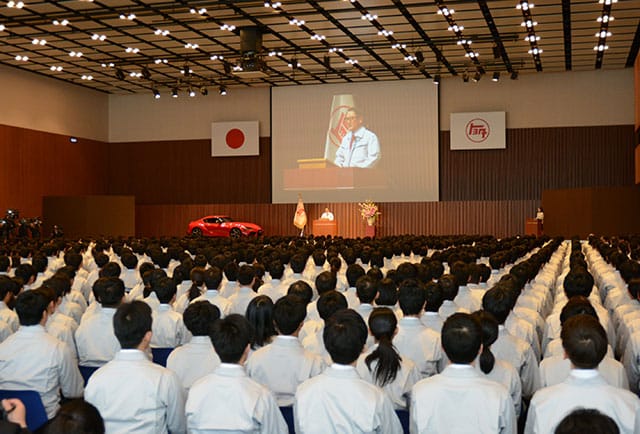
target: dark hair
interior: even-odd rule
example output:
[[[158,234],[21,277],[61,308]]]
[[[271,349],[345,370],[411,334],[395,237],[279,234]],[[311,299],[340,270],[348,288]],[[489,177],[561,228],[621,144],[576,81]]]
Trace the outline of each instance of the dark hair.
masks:
[[[396,330],[397,324],[397,319],[395,315],[388,307],[374,308],[368,319],[368,323],[371,333],[378,342],[377,348],[365,358],[367,368],[372,372],[371,365],[376,360],[377,364],[373,372],[376,384],[382,387],[394,381],[401,366],[402,358],[395,349],[392,344],[392,339]]]
[[[302,280],[298,280],[290,285],[287,292],[287,295],[294,295],[300,297],[306,304],[310,303],[313,297],[313,290],[307,282]]]
[[[113,321],[114,333],[123,349],[135,349],[142,341],[146,333],[152,330],[152,314],[151,309],[148,304],[142,301],[136,300],[129,303],[124,303],[119,306],[114,314]]]
[[[329,271],[323,271],[317,275],[315,281],[315,285],[318,295],[336,289],[337,279],[335,274]]]
[[[96,407],[82,399],[74,399],[63,403],[56,415],[44,430],[44,434],[104,434],[105,430],[104,421]]]
[[[276,301],[273,310],[273,316],[275,324],[279,332],[284,335],[291,335],[297,330],[304,320],[306,316],[306,306],[303,300],[294,295],[285,295]]]
[[[48,259],[44,256],[41,254],[36,254],[32,259],[31,263],[36,273],[41,273],[45,271],[47,267],[48,263]]]
[[[123,282],[120,278],[114,277],[102,277],[97,279],[92,288],[95,297],[100,304],[104,307],[117,307],[120,303],[125,294],[125,287]]]
[[[191,333],[194,336],[208,336],[212,323],[220,318],[221,314],[219,308],[207,301],[198,301],[188,305],[183,314],[183,320],[186,327]]]
[[[47,309],[50,301],[44,291],[30,290],[19,294],[16,300],[15,309],[19,319],[20,325],[25,326],[35,325],[39,324],[42,319],[43,312]]]
[[[250,324],[244,316],[237,314],[231,314],[226,317],[218,320],[213,323],[210,333],[210,338],[216,352],[223,363],[238,363],[242,357],[246,348],[251,343],[253,331]]]
[[[452,264],[450,271],[451,274],[455,279],[458,286],[462,286],[467,285],[469,278],[470,273],[469,266],[465,263],[461,261],[457,261]]]
[[[152,287],[153,290],[156,294],[160,303],[165,304],[170,303],[173,298],[176,294],[177,288],[176,284],[174,280],[168,277],[163,277],[156,282]]]
[[[217,266],[213,266],[208,269],[206,269],[204,279],[205,284],[208,290],[217,290],[219,287],[222,280],[222,271]]]
[[[192,283],[188,293],[188,297],[189,301],[190,301],[202,295],[201,290],[206,278],[206,273],[205,269],[199,267],[195,267],[190,271],[190,276]]]
[[[363,319],[358,313],[351,309],[344,309],[333,314],[326,323],[323,332],[323,340],[326,348],[332,359],[335,363],[347,365],[353,363],[360,355],[364,347],[367,337],[367,327]]]
[[[398,301],[398,296],[397,285],[393,280],[388,278],[383,278],[378,283],[378,296],[376,299],[376,305],[381,306],[394,306]]]
[[[620,430],[615,421],[610,417],[602,413],[595,409],[589,409],[579,408],[574,410],[562,419],[555,429],[554,434],[582,434],[586,433],[593,434],[619,434]]]
[[[273,312],[274,304],[270,297],[263,295],[258,295],[251,300],[247,307],[245,316],[249,322],[253,327],[254,331],[253,347],[256,348],[261,347],[269,343],[272,337],[277,335],[274,325],[273,318]]]
[[[425,304],[425,294],[424,290],[418,281],[414,279],[405,279],[400,285],[398,292],[398,299],[400,307],[404,315],[419,315]]]
[[[424,287],[425,297],[425,305],[424,310],[430,312],[438,312],[438,311],[442,305],[444,300],[441,287],[435,282],[427,282]]]
[[[346,273],[346,277],[349,287],[355,287],[357,280],[361,277],[365,275],[365,271],[364,271],[363,267],[357,264],[352,264],[347,267]]]
[[[132,254],[128,253],[130,254],[124,254],[121,259],[123,266],[130,270],[134,270],[138,264],[138,260],[136,256]]]
[[[579,314],[566,320],[562,327],[561,335],[562,345],[568,357],[576,368],[581,369],[595,369],[605,356],[607,351],[607,336],[604,329],[597,319],[592,316],[583,314]]]
[[[477,357],[482,341],[482,334],[480,326],[476,320],[469,314],[463,313],[454,313],[445,320],[441,333],[442,346],[446,354],[451,362],[459,364],[469,364]]]
[[[375,298],[377,294],[377,283],[374,279],[366,275],[359,278],[356,283],[356,294],[361,304],[362,303],[366,303],[371,304]]]
[[[293,255],[290,260],[290,267],[293,272],[297,274],[302,273],[305,267],[307,260],[305,256],[299,253],[294,255]]]
[[[234,262],[230,261],[224,265],[223,270],[224,274],[228,281],[232,282],[233,281],[237,281],[239,269],[238,265]]]
[[[480,310],[473,313],[472,315],[478,322],[481,328],[482,336],[482,351],[479,357],[479,364],[483,373],[488,374],[492,371],[495,364],[495,357],[490,348],[493,343],[497,340],[499,333],[499,326],[497,321],[493,315],[485,311]]]
[[[99,277],[119,277],[121,273],[121,269],[120,265],[115,262],[110,262],[100,269],[99,273]]]
[[[485,292],[482,301],[482,306],[484,310],[492,314],[498,322],[500,324],[504,324],[513,306],[513,299],[506,288],[498,286],[496,286]]]
[[[581,296],[575,296],[570,298],[562,309],[560,315],[560,320],[561,326],[570,318],[579,314],[584,314],[592,316],[598,319],[597,313],[591,304],[588,298]]]
[[[23,284],[27,284],[31,278],[36,276],[36,272],[34,268],[31,264],[25,263],[17,266],[14,271],[14,275],[22,280]]]
[[[272,279],[281,279],[284,273],[284,266],[281,261],[277,260],[275,260],[270,263],[268,268],[269,274],[270,275]]]
[[[334,313],[340,310],[348,308],[348,303],[345,296],[341,293],[337,291],[330,291],[321,295],[318,300],[316,307],[318,311],[320,318],[326,322]]]
[[[244,264],[240,267],[238,273],[238,283],[241,285],[246,286],[250,285],[255,277],[255,272],[252,266]]]
[[[567,298],[570,298],[577,295],[581,295],[587,297],[590,295],[594,284],[594,280],[591,274],[585,269],[577,268],[575,272],[573,268],[566,276],[563,283],[563,288]]]
[[[445,274],[438,279],[438,283],[442,291],[444,301],[445,300],[453,300],[457,296],[459,287],[457,280],[453,275],[449,274]]]

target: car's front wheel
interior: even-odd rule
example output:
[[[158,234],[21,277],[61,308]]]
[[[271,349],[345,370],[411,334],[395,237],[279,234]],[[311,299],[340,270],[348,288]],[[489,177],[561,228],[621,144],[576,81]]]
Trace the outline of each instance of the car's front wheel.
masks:
[[[191,234],[198,237],[202,236],[202,230],[198,227],[196,227],[192,229]]]
[[[242,235],[242,233],[240,229],[236,228],[232,228],[230,231],[230,237],[236,239],[240,238]]]

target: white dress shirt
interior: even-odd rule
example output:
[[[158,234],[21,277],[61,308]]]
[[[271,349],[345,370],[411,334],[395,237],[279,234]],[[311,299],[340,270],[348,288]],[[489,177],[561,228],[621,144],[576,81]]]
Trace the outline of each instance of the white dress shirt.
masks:
[[[184,408],[184,394],[182,386],[176,374],[169,370],[151,362],[144,352],[133,349],[119,350],[114,359],[96,371],[89,379],[85,392],[85,399],[97,408],[104,420],[107,434],[167,434],[168,430],[173,434],[180,434],[186,431]]]
[[[6,323],[10,328],[12,333],[18,330],[19,326],[19,320],[17,314],[11,309],[9,309],[7,305],[2,301],[0,301],[0,320]]]
[[[189,392],[186,407],[187,426],[190,434],[209,433],[215,432],[242,433],[287,434],[288,428],[273,396],[269,390],[255,381],[248,377],[242,365],[222,363],[213,373],[206,376],[195,382]]]
[[[120,345],[115,335],[113,327],[113,319],[116,309],[114,308],[102,307],[83,321],[75,333],[76,346],[78,351],[79,365],[83,366],[96,367],[102,366],[113,359],[115,355],[120,349]]]
[[[156,348],[174,348],[181,345],[190,340],[191,336],[182,319],[182,315],[174,311],[172,307],[168,304],[160,304],[157,311],[153,312],[151,347]]]
[[[170,354],[167,360],[167,368],[175,372],[181,381],[186,394],[188,391],[195,381],[213,372],[220,364],[220,360],[208,336],[193,336],[189,342],[173,350]]]
[[[398,324],[398,332],[393,340],[394,345],[397,349],[401,356],[412,360],[417,366],[422,378],[425,378],[436,374],[441,371],[444,366],[444,354],[441,347],[440,335],[432,330],[425,327],[417,317],[403,317]]]

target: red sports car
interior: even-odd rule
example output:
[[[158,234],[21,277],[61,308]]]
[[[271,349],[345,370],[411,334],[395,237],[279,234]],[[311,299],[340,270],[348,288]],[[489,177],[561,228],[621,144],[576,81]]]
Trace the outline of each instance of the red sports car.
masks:
[[[263,230],[260,226],[253,223],[232,221],[234,220],[227,216],[207,216],[190,222],[188,228],[188,234],[196,236],[221,237],[226,237],[239,238],[243,236],[259,236],[263,234]]]

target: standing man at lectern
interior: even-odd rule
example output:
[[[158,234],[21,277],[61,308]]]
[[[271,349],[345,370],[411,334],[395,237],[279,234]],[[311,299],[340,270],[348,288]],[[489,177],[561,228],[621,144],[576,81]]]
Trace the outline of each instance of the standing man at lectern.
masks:
[[[346,167],[369,168],[374,166],[380,158],[380,145],[376,134],[366,128],[363,124],[363,115],[357,109],[352,107],[347,112],[345,118],[345,125],[348,130],[347,134],[343,137],[340,146],[336,152],[335,165],[339,167]]]
[[[334,221],[334,214],[330,211],[328,207],[327,206],[324,210],[324,211],[320,218],[322,220]]]

